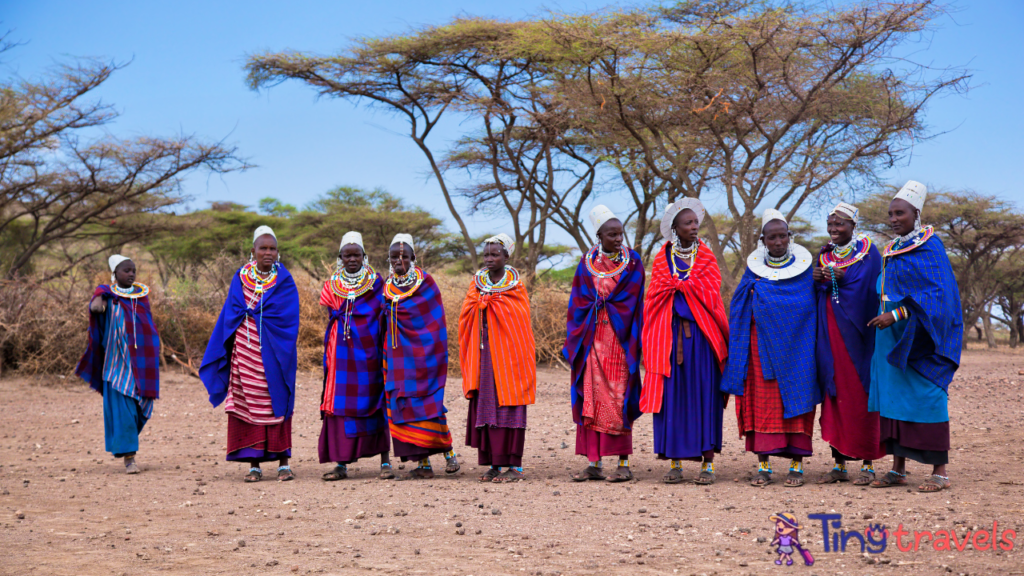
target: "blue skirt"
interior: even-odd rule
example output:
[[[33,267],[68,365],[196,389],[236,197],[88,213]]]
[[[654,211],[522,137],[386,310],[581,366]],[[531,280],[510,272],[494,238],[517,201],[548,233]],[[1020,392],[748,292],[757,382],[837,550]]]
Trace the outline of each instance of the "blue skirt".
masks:
[[[136,400],[117,391],[108,382],[104,382],[103,395],[103,405],[105,440],[105,449],[116,457],[121,457],[137,453],[139,446],[139,435],[147,421],[141,408]]]

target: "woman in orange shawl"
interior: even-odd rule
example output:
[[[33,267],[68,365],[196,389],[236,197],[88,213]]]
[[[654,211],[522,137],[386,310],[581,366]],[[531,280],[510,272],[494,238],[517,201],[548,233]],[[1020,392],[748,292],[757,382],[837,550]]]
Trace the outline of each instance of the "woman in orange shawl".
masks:
[[[536,386],[535,345],[531,325],[529,297],[517,271],[506,263],[516,247],[509,235],[499,234],[486,240],[483,255],[485,267],[475,275],[462,306],[459,323],[459,339],[464,395],[469,401],[466,445],[478,448],[478,465],[491,467],[480,478],[481,482],[516,482],[525,478],[522,466],[526,424],[526,407],[535,402]]]
[[[654,414],[654,450],[659,459],[671,460],[670,471],[662,478],[665,483],[673,484],[683,482],[682,460],[702,462],[701,471],[695,480],[696,484],[712,484],[715,480],[714,454],[722,450],[723,414],[727,397],[719,389],[723,367],[728,353],[728,320],[720,293],[721,277],[716,258],[708,246],[698,239],[698,230],[706,211],[698,199],[685,198],[669,206],[661,222],[661,234],[668,240],[654,257],[651,283],[645,300],[642,336],[643,358],[646,371],[640,401],[641,411]]]

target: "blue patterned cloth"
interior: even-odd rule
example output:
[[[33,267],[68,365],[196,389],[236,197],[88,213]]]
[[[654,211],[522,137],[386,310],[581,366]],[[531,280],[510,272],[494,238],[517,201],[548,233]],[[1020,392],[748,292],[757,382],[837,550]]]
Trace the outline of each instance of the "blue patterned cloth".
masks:
[[[897,343],[887,355],[887,361],[901,371],[910,366],[945,392],[959,366],[963,335],[962,308],[957,284],[944,246],[939,238],[933,235],[922,245],[908,252],[884,258],[883,276],[880,290],[891,302],[906,306],[910,313],[910,318]]]
[[[759,351],[764,379],[778,381],[784,409],[784,418],[791,418],[813,411],[823,398],[818,385],[814,352],[815,343],[816,304],[811,267],[794,278],[775,281],[760,277],[748,268],[735,291],[730,306],[730,332],[729,355],[721,387],[721,391],[738,396],[744,395],[750,352],[751,320],[755,321],[758,332]]]

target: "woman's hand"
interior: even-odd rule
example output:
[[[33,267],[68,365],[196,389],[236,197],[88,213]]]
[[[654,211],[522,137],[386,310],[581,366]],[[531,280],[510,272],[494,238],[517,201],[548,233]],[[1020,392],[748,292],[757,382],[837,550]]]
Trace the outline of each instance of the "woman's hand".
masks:
[[[106,300],[102,297],[96,297],[91,300],[89,307],[90,311],[98,314],[103,313],[107,310],[107,305]]]
[[[825,282],[824,270],[822,267],[815,266],[812,271],[812,277],[814,282]]]
[[[887,312],[874,318],[868,322],[868,327],[876,327],[882,329],[887,328],[896,322],[894,315],[891,312]]]

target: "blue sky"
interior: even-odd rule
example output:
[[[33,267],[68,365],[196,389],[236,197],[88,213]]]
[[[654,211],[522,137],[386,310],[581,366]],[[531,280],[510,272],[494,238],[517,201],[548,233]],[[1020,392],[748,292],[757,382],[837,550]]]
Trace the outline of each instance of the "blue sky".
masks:
[[[299,206],[334,186],[382,187],[434,212],[454,228],[422,154],[403,133],[404,122],[342,101],[321,99],[300,83],[287,83],[260,94],[246,89],[242,67],[246,54],[263,50],[295,49],[328,54],[345,48],[350,38],[400,33],[422,25],[441,24],[460,14],[517,19],[540,13],[546,8],[570,12],[600,8],[607,3],[509,1],[245,2],[70,2],[0,0],[0,27],[12,30],[11,39],[28,43],[7,54],[0,66],[3,74],[34,78],[55,62],[80,55],[132,62],[98,92],[123,113],[109,131],[118,136],[192,134],[234,143],[258,168],[222,177],[191,177],[185,185],[194,209],[206,207],[209,201],[228,200],[254,205],[259,197],[274,196]],[[936,23],[938,29],[915,48],[913,58],[936,66],[966,65],[974,70],[974,89],[965,96],[950,95],[931,104],[926,116],[930,128],[948,133],[917,146],[909,163],[889,171],[892,184],[915,178],[933,187],[970,188],[1024,205],[1024,186],[1018,172],[1024,153],[1024,52],[1017,41],[1024,21],[1024,2],[1017,0],[961,1],[953,14]],[[474,233],[502,224],[477,218],[469,223]]]

